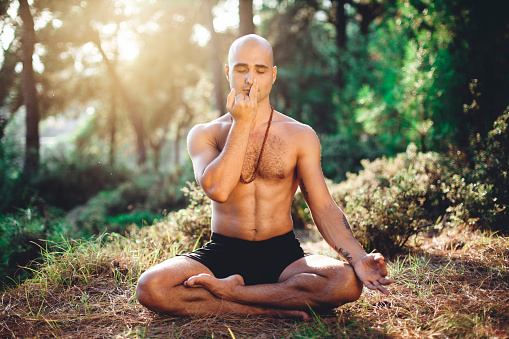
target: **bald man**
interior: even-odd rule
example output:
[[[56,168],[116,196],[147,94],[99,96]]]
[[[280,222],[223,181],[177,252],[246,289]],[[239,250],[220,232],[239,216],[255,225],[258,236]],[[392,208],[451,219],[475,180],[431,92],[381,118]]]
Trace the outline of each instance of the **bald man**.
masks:
[[[274,110],[270,103],[269,96],[277,74],[271,45],[261,36],[248,35],[235,40],[231,46],[225,72],[231,88],[226,105],[228,113],[208,123],[196,125],[188,134],[188,149],[193,165],[196,180],[212,202],[211,240],[203,247],[191,253],[169,259],[149,269],[140,276],[136,291],[139,302],[153,311],[174,315],[214,315],[228,313],[282,317],[308,318],[309,309],[317,311],[328,310],[358,299],[364,286],[388,294],[384,286],[391,284],[382,254],[367,254],[354,238],[346,217],[332,199],[325,183],[320,164],[320,141],[312,128]],[[329,245],[345,258],[347,262],[320,255],[305,255],[294,233],[290,210],[293,197],[299,186],[309,207],[318,230]]]

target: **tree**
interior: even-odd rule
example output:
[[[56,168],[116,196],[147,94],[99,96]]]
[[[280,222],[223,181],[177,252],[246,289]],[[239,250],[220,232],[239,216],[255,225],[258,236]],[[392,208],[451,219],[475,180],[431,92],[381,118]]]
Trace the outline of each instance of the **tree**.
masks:
[[[108,72],[114,84],[115,89],[119,92],[121,97],[125,104],[128,114],[136,135],[138,158],[138,166],[144,166],[146,159],[145,134],[145,130],[141,116],[141,115],[137,107],[137,103],[132,99],[134,97],[130,94],[117,73],[114,62],[109,59],[104,50],[98,33],[94,32],[95,37],[92,40],[99,50],[107,67]]]
[[[22,89],[26,112],[26,135],[24,171],[28,175],[36,173],[38,169],[39,163],[39,112],[37,96],[32,59],[34,51],[35,39],[34,21],[27,0],[19,0],[19,15],[23,22],[22,57],[23,68],[22,73]]]
[[[335,55],[336,51],[333,35],[331,29],[327,23],[316,19],[316,8],[307,5],[303,0],[287,6],[284,10],[274,11],[268,7],[261,14],[268,18],[260,28],[263,35],[267,37],[273,46],[276,64],[278,68],[278,80],[270,97],[276,106],[287,114],[313,126],[318,133],[334,133],[338,130],[334,115],[336,100],[338,93],[334,82],[336,65]]]
[[[203,9],[205,26],[209,31],[211,35],[208,45],[210,68],[212,71],[212,75],[214,83],[214,90],[215,106],[220,116],[223,114],[225,105],[224,87],[224,69],[221,63],[218,38],[213,26],[213,17],[212,10],[215,1],[211,0],[203,0]]]
[[[255,33],[255,28],[253,20],[253,0],[239,0],[239,36],[242,36]]]
[[[3,61],[0,70],[0,107],[6,107],[5,113],[0,111],[0,141],[2,141],[7,124],[17,110],[22,104],[23,97],[21,95],[17,95],[18,79],[15,69],[16,64],[19,60],[19,48],[15,38],[5,50],[3,50]],[[2,30],[8,25],[14,29],[15,29],[15,35],[19,35],[20,30],[6,13],[7,6],[9,5],[9,2],[2,2],[0,9],[1,10],[0,19],[3,23]]]

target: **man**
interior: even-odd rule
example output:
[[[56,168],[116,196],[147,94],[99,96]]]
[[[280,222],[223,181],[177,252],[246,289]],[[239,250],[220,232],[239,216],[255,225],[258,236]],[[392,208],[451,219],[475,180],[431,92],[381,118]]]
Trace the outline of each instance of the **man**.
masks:
[[[212,240],[202,248],[192,253],[167,260],[142,273],[137,286],[137,297],[141,304],[154,311],[177,315],[210,315],[227,313],[308,318],[306,311],[330,309],[358,299],[362,291],[362,284],[388,294],[384,286],[390,284],[382,254],[366,254],[352,234],[347,219],[332,199],[325,183],[320,164],[320,144],[316,134],[310,127],[273,110],[268,98],[278,70],[274,65],[271,45],[259,35],[247,35],[236,40],[231,46],[225,71],[231,88],[226,107],[229,113],[211,122],[195,126],[188,135],[188,150],[192,160],[196,179],[204,191],[212,200]],[[312,255],[305,256],[294,234],[290,210],[293,197],[299,185],[318,229],[328,244],[346,259],[348,264],[326,256]]]

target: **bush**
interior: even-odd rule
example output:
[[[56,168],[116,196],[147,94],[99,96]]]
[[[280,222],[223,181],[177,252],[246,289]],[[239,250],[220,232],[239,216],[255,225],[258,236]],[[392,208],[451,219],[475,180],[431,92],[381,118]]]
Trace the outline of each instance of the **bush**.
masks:
[[[9,138],[9,136],[4,136],[4,138],[0,140],[0,213],[13,210],[13,207],[24,207],[28,205],[26,190],[28,179],[22,175],[24,149],[22,145],[17,142],[14,138]]]
[[[45,240],[57,240],[67,236],[69,227],[57,210],[51,211],[47,209],[40,210],[39,208],[31,207],[12,214],[0,216],[0,284],[5,285],[13,281],[21,281],[27,277],[27,271],[21,268],[31,264],[32,261],[40,257],[41,251],[41,247],[45,247]]]
[[[128,179],[128,172],[124,169],[118,168],[103,164],[101,161],[91,156],[77,157],[54,156],[45,160],[41,167],[38,175],[33,181],[33,186],[44,200],[48,204],[65,210],[69,210],[77,206],[84,204],[92,197],[102,190],[113,188]]]
[[[467,175],[461,190],[464,201],[454,209],[455,214],[460,218],[467,220],[476,228],[487,229],[509,233],[509,127],[509,107],[494,123],[493,128],[488,134],[486,138],[482,138],[478,133],[472,141],[472,146],[475,151],[474,162],[474,169]]]
[[[107,191],[102,191],[96,196],[92,198],[83,206],[78,208],[69,214],[69,219],[76,233],[83,237],[101,233],[105,231],[122,233],[128,225],[135,223],[141,226],[150,224],[157,219],[162,219],[166,212],[184,206],[186,202],[183,193],[180,189],[182,179],[186,177],[179,169],[170,174],[143,173],[128,181],[121,184],[115,189]]]
[[[309,209],[300,189],[298,189],[293,199],[291,207],[291,214],[294,228],[299,229],[303,229],[309,224],[313,224],[313,222]]]
[[[366,159],[373,160],[382,155],[382,152],[376,144],[370,139],[366,141],[358,141],[344,135],[325,135],[320,137],[320,141],[322,146],[322,169],[325,177],[329,178],[335,182],[340,182],[346,179],[346,174],[349,172],[355,173],[362,169],[361,160]]]
[[[333,198],[344,211],[348,218],[356,237],[367,251],[377,250],[387,255],[395,254],[403,248],[411,236],[428,229],[432,226],[441,227],[447,216],[447,209],[454,204],[449,193],[462,181],[461,177],[455,176],[449,165],[448,159],[434,152],[424,153],[418,153],[415,145],[411,144],[406,151],[391,159],[382,158],[371,162],[365,160],[361,163],[365,168],[357,174],[348,174],[348,180],[333,187]]]

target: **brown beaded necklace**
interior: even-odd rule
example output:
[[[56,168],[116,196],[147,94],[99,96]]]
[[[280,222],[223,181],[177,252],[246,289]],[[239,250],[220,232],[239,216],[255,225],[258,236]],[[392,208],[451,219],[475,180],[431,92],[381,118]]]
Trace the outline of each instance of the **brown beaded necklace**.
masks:
[[[259,170],[259,167],[263,153],[265,144],[267,140],[268,135],[272,120],[274,111],[274,109],[272,105],[271,106],[270,104],[271,112],[264,138],[260,151],[256,166],[254,171],[250,178],[247,180],[244,179],[241,172],[240,178],[240,182],[244,184],[246,184],[250,183],[255,180]]]

